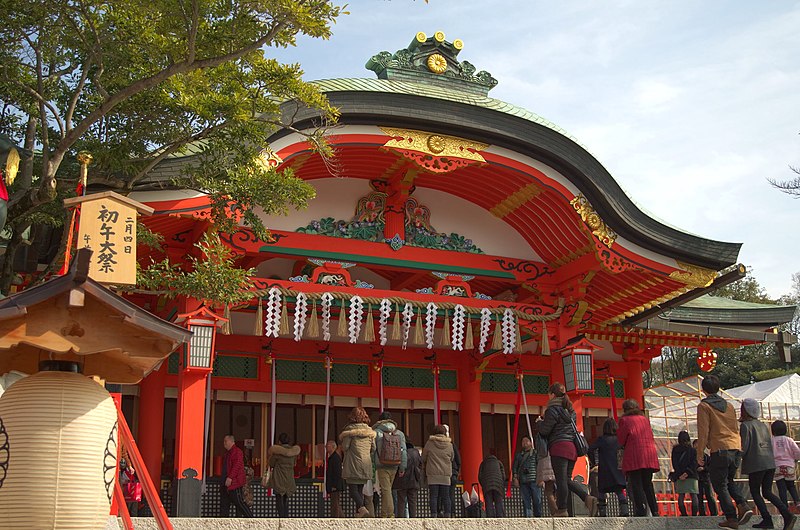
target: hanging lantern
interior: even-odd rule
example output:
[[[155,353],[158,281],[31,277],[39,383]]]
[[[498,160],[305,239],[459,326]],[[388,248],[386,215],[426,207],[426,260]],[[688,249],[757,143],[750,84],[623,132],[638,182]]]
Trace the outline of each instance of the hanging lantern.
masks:
[[[582,336],[578,336],[568,343],[567,346],[559,351],[561,355],[564,374],[564,384],[567,392],[584,393],[592,393],[594,390],[594,378],[593,353],[599,348]]]
[[[709,348],[698,348],[698,355],[697,362],[699,369],[705,372],[709,372],[713,370],[716,366],[718,354]]]
[[[188,330],[192,332],[192,336],[185,348],[185,353],[181,360],[181,369],[188,371],[194,371],[210,373],[213,369],[215,350],[215,337],[217,329],[227,323],[228,319],[218,316],[203,305],[194,312],[178,315],[176,322],[184,325]]]
[[[102,529],[106,527],[117,470],[117,409],[110,394],[98,383],[79,373],[77,363],[57,361],[44,361],[41,367],[42,371],[19,380],[0,397],[0,479],[0,528],[13,529],[47,528],[52,529]],[[35,491],[35,503],[30,499]]]

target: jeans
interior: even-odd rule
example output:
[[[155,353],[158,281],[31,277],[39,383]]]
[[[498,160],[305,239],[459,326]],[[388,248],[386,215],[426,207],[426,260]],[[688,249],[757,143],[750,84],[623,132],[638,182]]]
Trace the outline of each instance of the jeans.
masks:
[[[775,480],[780,498],[783,503],[788,505],[788,500],[787,491],[791,496],[794,503],[797,503],[800,499],[798,496],[798,492],[794,481],[791,481],[784,479]]]
[[[723,513],[727,519],[737,519],[737,512],[733,502],[734,500],[739,507],[746,507],[747,505],[739,487],[733,480],[741,463],[741,450],[722,450],[711,453],[709,463],[709,472],[711,483],[716,493]]]
[[[381,493],[380,497],[381,501],[380,518],[393,517],[395,512],[392,491],[392,484],[399,467],[380,467],[376,469],[377,481],[380,487]]]
[[[221,498],[220,505],[221,517],[229,517],[231,504],[235,505],[235,513],[236,517],[241,517],[252,518],[253,516],[249,506],[244,502],[243,491],[242,487],[231,490],[227,490],[223,484],[223,489],[221,493]]]
[[[429,502],[431,513],[431,517],[438,517],[439,513],[439,504],[441,500],[443,507],[443,516],[449,518],[452,514],[450,495],[450,485],[429,485]]]
[[[771,517],[768,511],[764,498],[765,497],[775,506],[786,521],[790,520],[792,516],[788,509],[787,505],[781,501],[779,497],[773,493],[772,486],[775,469],[770,469],[748,474],[748,479],[751,495],[756,506],[763,519],[771,521]]]
[[[699,505],[699,515],[704,517],[706,513],[704,500],[708,502],[708,507],[709,515],[714,516],[718,514],[716,502],[710,482],[700,482],[699,483],[698,503]]]
[[[692,516],[697,516],[699,507],[698,504],[698,494],[692,493],[685,494],[680,492],[678,495],[678,506],[681,516],[688,516],[685,504],[685,496],[689,494],[691,506],[691,512]]]
[[[418,489],[400,489],[396,490],[397,494],[397,505],[395,513],[396,517],[401,518],[410,517],[408,518],[413,518],[417,517],[417,509]]]
[[[363,493],[364,484],[357,484],[347,483],[348,491],[355,504],[356,511],[358,511],[361,507],[365,507],[365,501]]]
[[[279,518],[288,518],[288,495],[284,494],[276,494],[276,503],[278,515]]]
[[[542,517],[542,492],[540,487],[534,482],[530,482],[528,483],[520,483],[520,491],[522,496],[524,511],[524,517]]]
[[[580,485],[571,478],[575,463],[575,461],[551,455],[551,464],[554,472],[556,485],[556,502],[559,510],[567,510],[568,497],[570,492],[576,494],[581,500],[585,502],[588,495],[588,491],[585,486]],[[541,502],[538,507],[541,513]]]
[[[493,519],[494,517],[501,518],[505,517],[504,502],[504,492],[496,490],[491,490],[489,491],[484,491],[484,496],[486,503],[486,516]]]
[[[659,516],[658,506],[652,482],[653,470],[647,469],[638,469],[627,473],[627,491],[629,495],[629,502],[633,502],[633,508],[634,516],[641,517],[646,516],[648,506],[653,517]]]

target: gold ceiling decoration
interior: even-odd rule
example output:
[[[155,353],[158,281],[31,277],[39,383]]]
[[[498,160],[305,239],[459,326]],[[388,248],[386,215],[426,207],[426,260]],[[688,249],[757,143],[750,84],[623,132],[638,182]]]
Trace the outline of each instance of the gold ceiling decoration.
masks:
[[[569,202],[570,203],[589,229],[601,242],[609,248],[611,248],[617,237],[617,234],[610,227],[609,228],[582,194],[579,194]]]
[[[284,161],[273,151],[268,147],[261,150],[257,158],[256,159],[256,163],[262,167],[263,169],[268,170],[271,168],[277,168]]]
[[[384,147],[395,149],[417,151],[437,157],[443,157],[463,159],[483,163],[487,162],[479,152],[488,148],[489,144],[486,144],[452,136],[435,134],[416,130],[401,129],[385,127],[380,128],[387,135],[393,137],[385,143]]]
[[[495,216],[502,219],[507,215],[511,213],[531,199],[539,195],[542,191],[539,187],[531,183],[521,188],[498,203],[489,210]]]
[[[708,287],[717,278],[717,272],[713,270],[677,261],[677,265],[681,270],[674,271],[668,276],[672,279],[683,283],[690,287],[699,288]]]

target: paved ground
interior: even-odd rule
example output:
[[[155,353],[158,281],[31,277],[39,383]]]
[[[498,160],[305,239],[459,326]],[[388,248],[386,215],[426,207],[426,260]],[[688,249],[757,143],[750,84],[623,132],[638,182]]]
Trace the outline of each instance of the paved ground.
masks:
[[[508,518],[491,520],[491,530],[693,530],[718,529],[717,524],[721,519],[717,517],[677,517],[641,518],[597,518],[578,517],[574,518],[557,518],[525,519]],[[379,524],[384,527],[386,522],[373,519],[204,519],[176,518],[171,520],[176,530],[368,530],[377,529]],[[396,519],[389,522],[393,530],[487,530],[488,519]],[[135,518],[134,523],[135,530],[159,530],[153,518]],[[751,523],[760,520],[757,516]],[[751,524],[741,527],[749,528]]]

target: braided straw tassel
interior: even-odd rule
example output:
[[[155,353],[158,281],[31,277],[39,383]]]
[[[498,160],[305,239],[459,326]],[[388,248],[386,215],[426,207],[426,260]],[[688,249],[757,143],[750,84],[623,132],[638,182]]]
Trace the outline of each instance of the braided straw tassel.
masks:
[[[257,306],[255,315],[254,332],[254,336],[260,336],[264,335],[264,327],[263,306],[261,298],[257,298]]]
[[[451,329],[450,322],[448,316],[447,311],[445,311],[444,318],[444,323],[442,329],[441,338],[440,342],[442,346],[451,346]]]
[[[312,300],[312,309],[309,322],[306,331],[306,336],[310,338],[320,338],[320,329],[316,305],[316,300]]]
[[[367,311],[363,340],[368,343],[371,343],[375,341],[374,324],[371,304],[368,304]]]
[[[342,338],[348,338],[348,331],[347,327],[345,306],[346,304],[344,300],[342,301],[339,313],[337,332],[337,335]]]
[[[289,304],[283,303],[281,309],[280,322],[279,335],[289,335],[293,332],[290,328],[288,317],[287,306]]]
[[[414,338],[414,344],[421,345],[425,344],[423,325],[421,314],[421,309],[418,309],[416,323]]]
[[[231,335],[231,316],[230,305],[226,304],[223,311],[223,317],[228,320],[223,324],[221,332],[226,335]]]
[[[398,304],[395,304],[395,312],[393,322],[392,324],[391,339],[399,342],[402,338],[402,328],[400,320],[400,314],[401,312]]]
[[[516,319],[515,326],[515,351],[517,352],[522,352],[521,330],[518,319],[517,321]]]
[[[496,319],[494,333],[492,343],[492,349],[497,350],[502,350],[503,348],[502,334],[501,323],[499,314]]]
[[[464,342],[464,346],[465,350],[473,350],[475,346],[474,345],[474,333],[473,326],[471,320],[471,315],[468,314],[467,319],[466,333]]]

